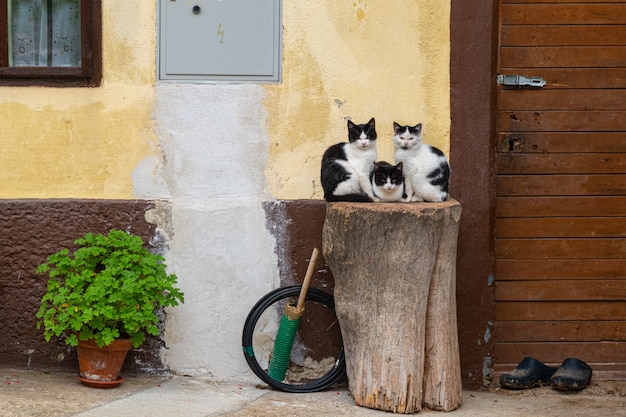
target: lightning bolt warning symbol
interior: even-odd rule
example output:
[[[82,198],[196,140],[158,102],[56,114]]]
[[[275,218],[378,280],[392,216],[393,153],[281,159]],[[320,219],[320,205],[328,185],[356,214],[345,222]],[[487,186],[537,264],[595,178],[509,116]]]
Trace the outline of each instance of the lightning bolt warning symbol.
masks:
[[[223,44],[224,40],[224,33],[225,33],[223,29],[222,28],[222,23],[219,23],[217,31],[217,35],[221,36],[220,37],[220,44]]]

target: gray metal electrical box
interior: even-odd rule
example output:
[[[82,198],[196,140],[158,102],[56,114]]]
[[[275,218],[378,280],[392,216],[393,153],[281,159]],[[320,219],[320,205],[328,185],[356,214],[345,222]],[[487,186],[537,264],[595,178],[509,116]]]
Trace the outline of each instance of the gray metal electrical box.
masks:
[[[282,0],[160,0],[159,17],[159,80],[232,81],[247,81],[276,82],[280,81],[282,24],[281,19]]]

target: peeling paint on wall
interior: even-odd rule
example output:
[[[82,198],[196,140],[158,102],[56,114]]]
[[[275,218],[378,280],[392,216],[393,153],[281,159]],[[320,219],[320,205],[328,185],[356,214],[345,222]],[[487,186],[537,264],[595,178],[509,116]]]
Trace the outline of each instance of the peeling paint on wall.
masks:
[[[359,0],[353,5],[356,7],[356,15],[357,21],[359,24],[363,23],[366,14],[365,11],[366,6],[367,8],[366,2]]]
[[[278,201],[262,203],[266,214],[266,226],[272,236],[280,243],[276,245],[276,254],[278,261],[278,268],[283,281],[293,268],[291,264],[291,255],[288,251],[289,245],[289,236],[287,228],[291,221],[287,213],[285,203]]]
[[[485,333],[483,337],[484,343],[487,344],[491,338],[491,326],[493,326],[493,322],[489,321],[491,322],[488,322],[488,326],[485,330]]]
[[[490,387],[493,382],[494,372],[492,360],[491,356],[485,356],[483,359],[483,367],[482,371],[483,375],[483,386],[486,387]]]

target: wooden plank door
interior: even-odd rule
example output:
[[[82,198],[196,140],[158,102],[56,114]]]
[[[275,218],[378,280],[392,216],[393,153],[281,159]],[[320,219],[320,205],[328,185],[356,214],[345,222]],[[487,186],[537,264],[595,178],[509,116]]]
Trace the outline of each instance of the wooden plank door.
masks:
[[[510,370],[526,355],[546,362],[558,364],[568,357],[577,357],[592,365],[595,379],[622,378],[626,373],[626,2],[606,0],[501,0],[498,73],[543,77],[547,83],[544,88],[498,86],[496,153],[496,242],[494,361],[496,372]]]

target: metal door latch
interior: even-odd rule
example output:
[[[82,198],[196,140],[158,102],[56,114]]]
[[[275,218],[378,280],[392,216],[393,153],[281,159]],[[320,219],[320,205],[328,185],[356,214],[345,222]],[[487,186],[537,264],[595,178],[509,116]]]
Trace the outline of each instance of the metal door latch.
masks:
[[[546,81],[542,77],[534,76],[529,77],[517,75],[509,75],[497,74],[497,84],[509,86],[527,86],[536,87],[540,88],[546,86]]]

